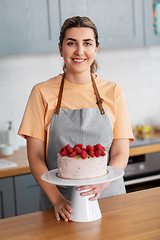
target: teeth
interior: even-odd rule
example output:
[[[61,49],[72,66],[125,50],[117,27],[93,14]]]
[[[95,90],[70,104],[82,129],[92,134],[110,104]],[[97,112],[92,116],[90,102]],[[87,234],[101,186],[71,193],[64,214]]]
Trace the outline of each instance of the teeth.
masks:
[[[72,59],[76,62],[83,62],[85,60],[83,59]]]

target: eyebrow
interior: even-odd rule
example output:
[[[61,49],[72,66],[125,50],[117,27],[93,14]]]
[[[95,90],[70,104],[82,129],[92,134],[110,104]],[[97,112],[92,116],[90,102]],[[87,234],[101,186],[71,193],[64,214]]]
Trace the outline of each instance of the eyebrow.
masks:
[[[69,40],[74,41],[78,41],[76,39],[72,38],[68,38],[67,41]],[[83,39],[83,41],[93,41],[93,40],[89,38],[87,39]]]

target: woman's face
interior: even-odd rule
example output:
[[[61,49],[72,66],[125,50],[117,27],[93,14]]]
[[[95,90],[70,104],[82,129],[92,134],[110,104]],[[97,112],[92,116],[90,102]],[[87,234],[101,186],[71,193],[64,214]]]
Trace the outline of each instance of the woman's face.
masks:
[[[81,73],[86,71],[90,72],[90,67],[94,60],[99,47],[100,46],[96,47],[96,42],[94,34],[94,32],[91,28],[79,27],[75,27],[66,30],[65,37],[63,41],[62,48],[59,44],[60,53],[63,58],[65,63],[66,63],[66,72],[77,73]]]

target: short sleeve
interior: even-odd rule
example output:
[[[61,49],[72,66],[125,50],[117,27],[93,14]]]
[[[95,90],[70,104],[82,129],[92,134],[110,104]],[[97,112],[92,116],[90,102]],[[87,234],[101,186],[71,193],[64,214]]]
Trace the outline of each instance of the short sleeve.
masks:
[[[33,87],[29,98],[28,101],[24,114],[18,133],[18,135],[22,136],[22,137],[26,138],[26,136],[29,136],[37,138],[41,140],[46,141],[45,124],[44,125],[45,119],[45,107],[43,101],[43,99],[41,94],[37,89],[36,91],[36,87]]]
[[[116,116],[115,124],[113,130],[113,135],[114,139],[124,138],[128,138],[130,141],[131,142],[134,140],[131,123],[128,109],[126,101],[124,92],[122,88],[118,85],[116,85],[115,90],[115,118]]]

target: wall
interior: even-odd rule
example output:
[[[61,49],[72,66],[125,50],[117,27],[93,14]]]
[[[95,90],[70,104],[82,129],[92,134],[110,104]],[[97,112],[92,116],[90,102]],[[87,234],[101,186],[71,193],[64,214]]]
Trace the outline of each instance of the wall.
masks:
[[[137,124],[151,124],[160,122],[160,63],[160,46],[156,47],[149,47],[125,49],[119,49],[100,51],[97,56],[97,60],[99,67],[97,74],[106,80],[113,81],[121,85],[125,92],[131,119],[131,122],[133,127]],[[25,140],[18,136],[16,136],[23,114],[27,100],[33,85],[39,82],[44,81],[51,77],[60,73],[62,68],[63,62],[61,58],[58,54],[49,53],[47,54],[41,54],[2,56],[0,58],[0,131],[7,129],[7,121],[12,120],[15,132],[16,139],[15,144],[15,149],[19,146],[25,145]],[[4,141],[4,136],[1,132],[0,137],[0,143]]]

